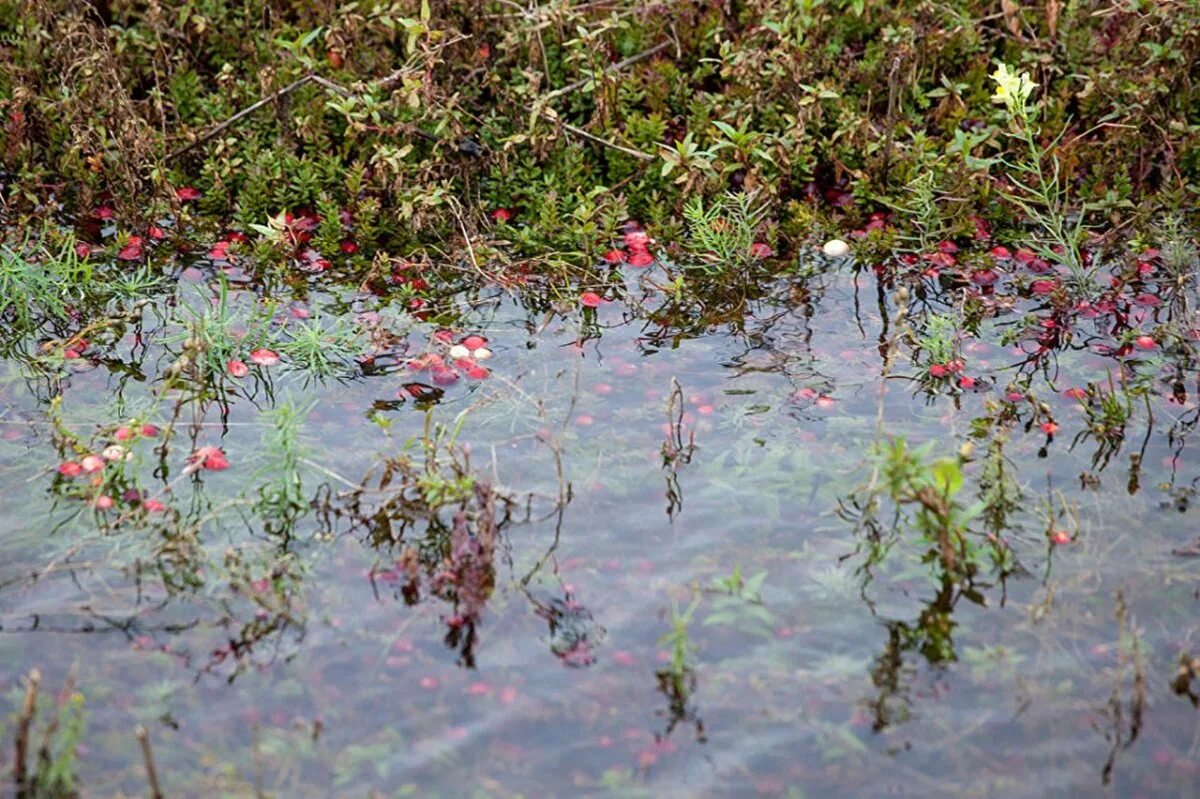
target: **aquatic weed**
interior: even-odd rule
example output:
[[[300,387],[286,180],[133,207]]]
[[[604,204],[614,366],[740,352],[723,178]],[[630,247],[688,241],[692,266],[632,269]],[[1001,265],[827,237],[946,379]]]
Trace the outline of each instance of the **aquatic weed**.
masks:
[[[754,247],[768,212],[768,205],[757,200],[753,193],[728,193],[717,198],[707,205],[702,197],[694,197],[685,204],[683,214],[688,223],[688,247],[698,261],[688,266],[711,276],[723,274],[743,268],[756,258]]]

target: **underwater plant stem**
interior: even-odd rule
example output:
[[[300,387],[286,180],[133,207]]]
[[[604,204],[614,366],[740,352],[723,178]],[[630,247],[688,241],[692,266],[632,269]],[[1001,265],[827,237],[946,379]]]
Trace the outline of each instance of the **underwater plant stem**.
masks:
[[[876,399],[875,446],[877,450],[883,438],[885,427],[885,405],[887,389],[887,381],[890,374],[898,347],[898,342],[907,328],[909,293],[906,287],[902,286],[896,292],[896,308],[892,321],[896,332],[887,340]],[[873,498],[878,484],[880,473],[879,459],[875,458],[866,494]]]

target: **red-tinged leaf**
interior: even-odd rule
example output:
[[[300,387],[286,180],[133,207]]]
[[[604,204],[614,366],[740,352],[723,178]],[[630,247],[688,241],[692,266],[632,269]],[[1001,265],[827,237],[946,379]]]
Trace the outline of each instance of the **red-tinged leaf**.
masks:
[[[249,361],[255,365],[264,366],[273,366],[279,364],[281,359],[278,354],[271,350],[266,348],[260,348],[251,352],[249,356]]]
[[[132,241],[119,250],[116,257],[120,260],[129,261],[133,261],[140,260],[144,254],[144,249],[140,240],[136,242]]]
[[[222,449],[214,446],[206,446],[196,449],[188,458],[189,467],[194,471],[198,469],[213,471],[220,471],[229,468],[230,463]]]

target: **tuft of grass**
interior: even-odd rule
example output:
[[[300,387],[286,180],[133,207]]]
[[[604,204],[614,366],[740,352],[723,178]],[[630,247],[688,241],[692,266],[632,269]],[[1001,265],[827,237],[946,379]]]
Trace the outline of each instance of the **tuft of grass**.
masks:
[[[181,343],[200,368],[202,374],[215,375],[225,374],[229,360],[240,357],[260,346],[265,346],[270,315],[269,310],[256,302],[247,312],[232,306],[226,282],[222,280],[215,303],[209,302],[207,297],[202,297],[198,307],[187,305],[179,320],[185,324],[185,329],[167,337],[166,344]]]
[[[0,246],[0,350],[10,351],[28,337],[53,327],[81,321],[87,322],[106,314],[111,303],[135,300],[151,294],[163,285],[163,280],[145,267],[132,271],[104,270],[90,260],[76,255],[74,237],[66,236],[55,250],[33,237],[16,247]]]
[[[312,318],[289,325],[274,347],[285,358],[292,368],[303,371],[318,378],[327,378],[346,372],[354,357],[362,353],[365,345],[365,336],[356,325],[343,318],[337,318],[329,321],[319,318]]]

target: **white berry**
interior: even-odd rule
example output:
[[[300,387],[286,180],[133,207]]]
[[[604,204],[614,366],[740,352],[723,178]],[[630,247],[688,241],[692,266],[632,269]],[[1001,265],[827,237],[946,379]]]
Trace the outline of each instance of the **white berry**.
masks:
[[[834,239],[825,243],[822,248],[823,253],[828,257],[835,258],[842,257],[848,254],[850,250],[849,245],[844,240],[838,239]]]

